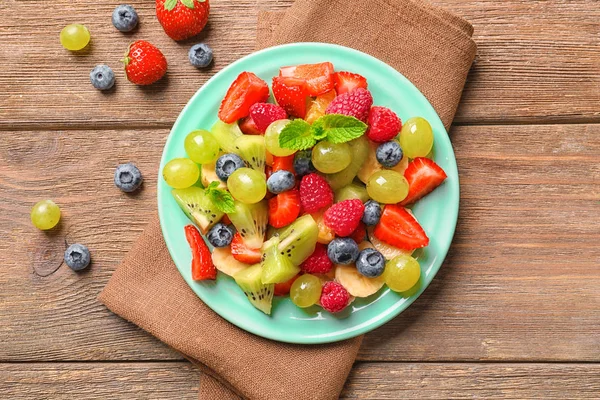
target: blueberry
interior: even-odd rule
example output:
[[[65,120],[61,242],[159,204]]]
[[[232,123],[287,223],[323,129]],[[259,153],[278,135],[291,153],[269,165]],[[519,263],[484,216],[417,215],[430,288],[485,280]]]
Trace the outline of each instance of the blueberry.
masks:
[[[398,142],[396,141],[391,141],[380,144],[376,151],[376,157],[378,162],[383,166],[389,168],[396,166],[401,160],[403,156],[403,152]]]
[[[245,166],[245,164],[241,157],[237,155],[232,153],[228,153],[223,155],[217,159],[215,171],[218,177],[224,182],[226,182],[229,176],[236,170]]]
[[[222,223],[218,223],[209,230],[207,237],[208,241],[215,247],[224,247],[228,246],[231,242],[233,237],[233,229]]]
[[[203,68],[209,66],[213,58],[213,51],[209,46],[204,43],[200,43],[191,47],[188,54],[189,60],[192,65],[198,68]]]
[[[107,90],[113,87],[115,80],[115,76],[113,71],[108,65],[100,64],[95,67],[90,73],[90,80],[92,84],[96,89],[103,90]]]
[[[371,226],[375,225],[379,222],[381,215],[382,211],[380,206],[377,202],[373,200],[368,200],[364,205],[364,210],[362,218],[362,222],[366,224],[364,225]]]
[[[291,189],[295,186],[295,178],[293,174],[289,171],[285,170],[280,170],[275,172],[268,178],[267,182],[267,186],[268,190],[272,193],[277,194],[287,191]]]
[[[358,246],[355,241],[350,238],[336,238],[329,243],[327,249],[327,254],[330,260],[335,264],[352,264],[357,259],[359,252]]]
[[[68,247],[64,254],[64,261],[71,269],[75,271],[79,271],[85,269],[90,263],[90,253],[87,247],[81,244],[73,244]]]
[[[116,29],[122,32],[129,32],[133,30],[137,25],[139,20],[138,14],[132,6],[128,5],[118,5],[114,10],[112,16],[112,22]]]
[[[126,163],[118,166],[115,171],[114,178],[114,182],[116,186],[120,189],[125,192],[132,192],[138,189],[142,183],[143,178],[140,171],[134,164],[130,163]]]
[[[295,156],[293,165],[296,173],[299,177],[303,176],[316,171],[315,167],[314,167],[311,159],[312,155],[312,150],[304,150],[302,151],[298,151]]]
[[[385,260],[383,255],[378,251],[374,249],[370,248],[366,248],[360,252],[356,261],[356,267],[359,273],[367,277],[371,277],[371,278],[380,276],[383,272],[385,267]]]

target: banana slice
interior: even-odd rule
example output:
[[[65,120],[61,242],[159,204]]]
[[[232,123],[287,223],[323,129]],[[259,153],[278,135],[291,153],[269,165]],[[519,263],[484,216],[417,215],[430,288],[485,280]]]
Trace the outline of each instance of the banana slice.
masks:
[[[216,165],[216,160],[215,162],[202,165],[201,170],[201,182],[204,187],[208,187],[209,184],[214,181],[219,183],[218,189],[225,189],[227,188],[226,184],[219,179],[215,171]]]
[[[213,263],[218,270],[230,276],[232,276],[238,272],[247,268],[251,266],[241,262],[237,260],[232,256],[231,251],[229,247],[225,247],[223,248],[214,248],[212,254],[212,259]]]
[[[379,240],[374,236],[373,231],[373,227],[369,227],[367,231],[368,231],[368,236],[371,243],[376,250],[383,254],[383,255],[386,260],[390,260],[399,255],[411,255],[412,251],[403,250],[391,245]]]
[[[367,297],[377,292],[385,283],[383,277],[381,276],[375,278],[371,278],[364,276],[358,272],[354,264],[350,265],[336,265],[335,274],[335,278],[352,296],[359,297]]]

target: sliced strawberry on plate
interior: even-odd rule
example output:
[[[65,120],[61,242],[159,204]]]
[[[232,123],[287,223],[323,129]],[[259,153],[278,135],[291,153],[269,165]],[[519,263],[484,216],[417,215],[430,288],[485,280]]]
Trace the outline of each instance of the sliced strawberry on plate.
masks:
[[[308,93],[307,93],[304,80],[290,77],[278,77],[273,78],[272,90],[276,101],[288,114],[295,117],[304,118],[306,113],[307,101],[309,97]]]
[[[251,72],[242,72],[236,79],[229,88],[221,104],[218,114],[219,119],[226,123],[232,123],[239,119],[243,118],[249,115],[249,109],[253,104],[266,101],[269,96],[269,89],[267,83]]]
[[[428,245],[429,239],[423,229],[415,218],[402,206],[393,204],[395,205],[386,205],[379,222],[375,227],[373,233],[376,238],[382,241],[401,249],[408,250],[412,250],[424,247]]]
[[[399,204],[404,205],[411,204],[433,191],[438,186],[447,178],[446,172],[433,161],[427,158],[419,157],[409,163],[404,173],[404,175],[409,184],[409,191],[407,197]]]
[[[313,64],[306,64],[295,66],[281,67],[279,75],[283,77],[290,77],[305,80],[307,92],[309,96],[317,96],[333,89],[334,87],[333,74],[334,68],[332,63],[328,62]]]
[[[192,280],[211,280],[216,279],[217,270],[213,263],[211,253],[197,228],[193,225],[188,225],[184,227],[185,235],[190,247],[192,254]]]
[[[244,244],[243,240],[239,232],[236,232],[231,243],[231,252],[234,258],[238,261],[248,264],[255,264],[261,261],[262,254],[260,248],[256,249],[252,249],[248,247]]]
[[[291,287],[294,282],[300,275],[298,274],[289,280],[285,282],[279,283],[274,284],[274,295],[277,296],[283,296],[289,294]]]
[[[290,190],[285,192],[281,193],[269,200],[269,224],[276,228],[284,227],[290,224],[296,220],[300,212],[301,207],[300,202],[300,196],[297,190]]]
[[[334,86],[336,91],[338,95],[354,90],[358,88],[362,88],[367,89],[367,80],[362,76],[358,74],[346,71],[341,71],[333,74]]]
[[[253,119],[249,116],[246,117],[242,119],[241,119],[239,123],[239,127],[243,134],[250,135],[261,135],[265,132],[261,132],[256,125]]]
[[[272,172],[275,172],[281,170],[286,170],[291,172],[295,174],[295,171],[293,166],[294,162],[294,154],[292,154],[292,155],[280,157],[276,156],[273,156]]]

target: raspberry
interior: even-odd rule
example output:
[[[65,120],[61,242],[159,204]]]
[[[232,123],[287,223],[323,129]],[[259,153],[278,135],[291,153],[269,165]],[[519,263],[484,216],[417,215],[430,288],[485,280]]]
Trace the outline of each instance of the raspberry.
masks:
[[[375,106],[370,109],[367,123],[369,127],[366,133],[367,137],[373,141],[381,143],[391,140],[401,131],[401,119],[391,110],[385,107]]]
[[[256,125],[260,132],[264,133],[269,125],[273,122],[277,120],[286,119],[287,115],[284,109],[278,105],[267,103],[256,103],[250,107],[250,116]]]
[[[357,199],[348,199],[333,205],[324,213],[324,223],[330,228],[339,236],[345,237],[351,235],[358,227],[364,211],[364,206],[361,200]]]
[[[329,185],[323,177],[315,173],[312,173],[303,177],[300,184],[300,195],[303,211],[307,213],[313,213],[324,207],[331,205],[333,202],[334,195]]]
[[[369,115],[369,111],[373,103],[373,99],[369,91],[363,88],[359,88],[349,92],[343,93],[335,98],[329,105],[326,110],[326,114],[340,114],[352,116],[366,123]]]
[[[327,254],[327,250],[326,246],[320,243],[317,243],[314,251],[303,263],[300,267],[304,272],[314,274],[324,274],[328,273],[331,269],[333,265]]]
[[[338,312],[342,310],[348,305],[350,297],[348,292],[342,285],[334,281],[330,281],[325,283],[323,287],[320,299],[320,303],[323,308],[329,312],[334,313]]]

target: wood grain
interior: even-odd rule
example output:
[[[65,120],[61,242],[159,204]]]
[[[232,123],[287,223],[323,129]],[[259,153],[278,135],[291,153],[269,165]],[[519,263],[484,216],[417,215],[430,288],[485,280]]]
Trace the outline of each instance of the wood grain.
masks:
[[[135,33],[123,35],[109,24],[114,1],[102,0],[93,2],[58,0],[53,3],[52,12],[43,12],[36,1],[5,0],[0,5],[0,57],[4,60],[0,67],[0,130],[62,128],[95,129],[101,127],[169,127],[188,99],[210,76],[228,64],[252,51],[255,33],[256,16],[259,10],[285,10],[293,0],[239,1],[224,0],[212,3],[209,26],[199,38],[177,44],[165,36],[155,18],[153,2],[137,0],[131,2],[141,15],[141,25]],[[433,2],[444,6],[471,21],[475,27],[475,39],[479,46],[478,55],[467,84],[456,123],[569,122],[591,122],[600,120],[600,42],[599,29],[600,11],[596,0],[503,1],[483,0],[466,2],[459,0],[437,0]],[[119,61],[129,41],[141,38],[148,39],[162,49],[169,61],[169,72],[166,79],[148,88],[139,88],[126,82]],[[90,49],[79,54],[67,52],[59,45],[58,34],[62,26],[74,22],[85,23],[93,33]],[[215,64],[207,70],[199,72],[188,63],[187,54],[190,44],[205,39],[215,50]],[[96,90],[88,83],[88,72],[98,63],[106,63],[115,69],[117,76],[116,88],[104,94]]]
[[[461,126],[451,131],[461,178],[461,210],[454,243],[445,263],[429,289],[406,312],[367,337],[359,355],[360,360],[417,361],[421,360],[600,361],[600,337],[597,333],[600,316],[600,182],[600,125],[532,125],[524,126]],[[153,360],[181,358],[148,335],[108,312],[95,298],[155,210],[156,165],[168,130],[164,129],[136,131],[135,130],[6,132],[0,144],[0,273],[0,338],[6,345],[0,347],[0,361],[45,360]],[[60,229],[47,235],[31,227],[28,214],[35,200],[53,197],[61,206],[65,217]],[[131,160],[138,163],[145,177],[144,190],[130,197],[113,188],[112,173],[116,164]],[[92,249],[93,264],[89,271],[77,275],[60,262],[66,243],[83,242]]]
[[[562,399],[566,398],[597,399],[600,391],[600,366],[589,364],[477,364],[433,363],[429,364],[409,363],[359,363],[354,366],[340,399],[397,399],[401,398],[432,399],[452,398],[457,399],[483,398],[488,399],[522,399],[529,398]],[[163,399],[167,398],[188,399],[197,399],[197,391],[200,380],[198,371],[186,362],[164,363],[98,363],[0,364],[0,391],[6,397],[14,400],[27,399],[63,399],[84,398],[88,400],[103,399]]]

